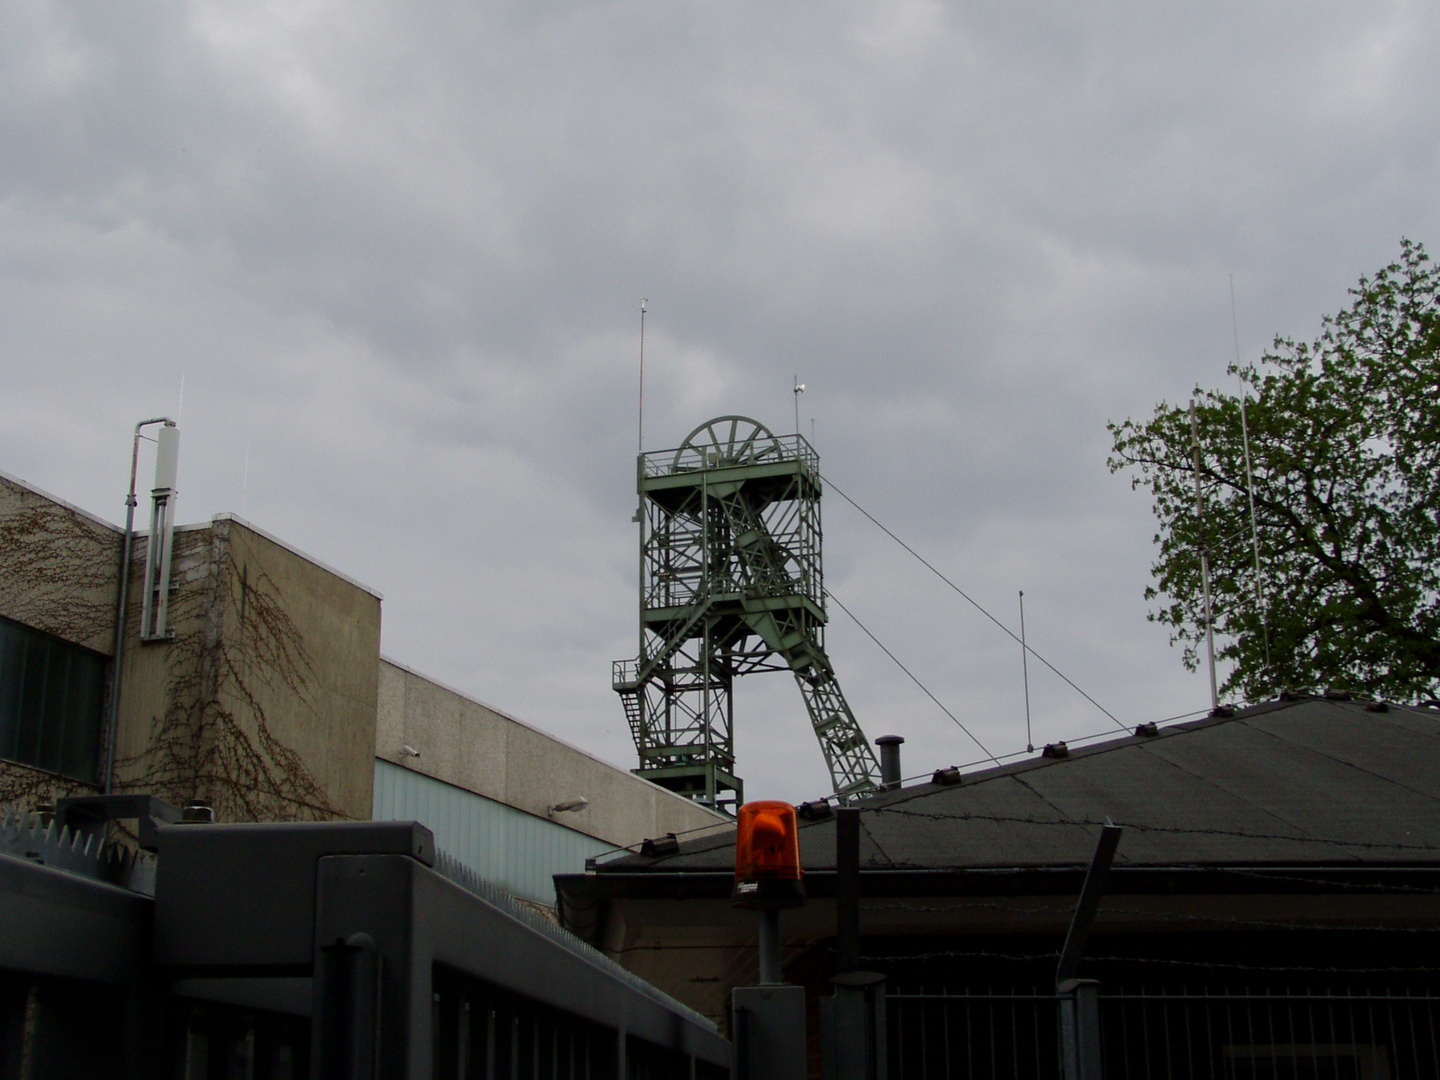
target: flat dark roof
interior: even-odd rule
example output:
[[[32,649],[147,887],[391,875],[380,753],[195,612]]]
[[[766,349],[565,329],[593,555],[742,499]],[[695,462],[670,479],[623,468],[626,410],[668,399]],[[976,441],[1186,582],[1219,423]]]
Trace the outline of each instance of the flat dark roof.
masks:
[[[1403,867],[1440,866],[1440,709],[1390,705],[1383,713],[1363,703],[1316,698],[1260,705],[1221,717],[1164,727],[1154,736],[1131,735],[1071,750],[1068,757],[1035,759],[965,775],[959,785],[924,784],[862,798],[862,868],[869,871],[1056,869],[1087,865],[1106,817],[1127,828],[1116,861],[1117,868],[1235,866]],[[631,855],[600,863],[595,875],[712,874],[733,871],[732,829],[683,842],[676,854],[652,858]],[[807,872],[834,869],[834,825],[831,819],[801,823],[801,856]]]

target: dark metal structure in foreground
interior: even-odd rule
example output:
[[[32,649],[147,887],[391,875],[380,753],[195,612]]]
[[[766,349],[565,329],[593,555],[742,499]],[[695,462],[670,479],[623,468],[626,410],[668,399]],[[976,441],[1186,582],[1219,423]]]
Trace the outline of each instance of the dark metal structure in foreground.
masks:
[[[736,677],[760,671],[790,671],[796,680],[838,794],[873,789],[879,772],[874,753],[849,708],[826,652],[818,455],[801,435],[776,436],[754,419],[725,415],[702,424],[676,449],[640,454],[637,480],[640,499],[640,650],[637,660],[616,661],[612,686],[620,694],[639,756],[637,774],[716,808],[743,803],[743,786],[735,771],[732,689]]]
[[[76,832],[65,823],[71,809],[62,799],[54,821],[9,819],[0,824],[0,1076],[9,1078],[251,1078],[257,1080],[464,1077],[728,1077],[730,1049],[712,1024],[435,853],[429,830],[414,822],[245,825],[164,824],[131,798],[118,812],[141,815],[139,831],[154,842],[155,854],[125,854],[99,842],[95,799],[88,799],[86,821]]]
[[[1329,988],[1319,991],[1280,984],[1252,989],[1206,989],[1133,992],[1092,987],[1099,1046],[1094,1071],[1079,1075],[1131,1080],[1173,1076],[1202,1080],[1429,1077],[1440,1075],[1440,995],[1411,989]],[[1055,1022],[1056,1008],[1067,1006],[1067,996],[1043,991],[906,987],[887,995],[890,1032],[889,1075],[895,1079],[946,1076],[961,1080],[1063,1080],[1061,1030]]]

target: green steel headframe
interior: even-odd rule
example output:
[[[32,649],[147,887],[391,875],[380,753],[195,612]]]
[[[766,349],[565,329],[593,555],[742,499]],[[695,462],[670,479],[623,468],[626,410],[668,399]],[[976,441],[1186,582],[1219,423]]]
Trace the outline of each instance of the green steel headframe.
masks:
[[[879,772],[874,752],[851,713],[824,648],[825,611],[821,554],[820,478],[817,454],[800,434],[778,437],[752,418],[725,415],[698,426],[678,449],[640,454],[637,471],[640,500],[640,649],[638,659],[615,662],[613,686],[620,695],[639,756],[637,774],[717,809],[743,802],[743,784],[735,774],[732,692],[734,677],[761,671],[791,670],[797,682],[838,794],[874,788]]]

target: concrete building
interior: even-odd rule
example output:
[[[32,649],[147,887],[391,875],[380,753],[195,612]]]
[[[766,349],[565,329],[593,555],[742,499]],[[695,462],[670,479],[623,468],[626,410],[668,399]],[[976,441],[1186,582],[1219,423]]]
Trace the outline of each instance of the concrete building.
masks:
[[[651,837],[721,825],[726,819],[380,656],[381,595],[231,514],[174,530],[164,633],[141,635],[147,537],[135,537],[122,633],[116,634],[124,530],[0,472],[0,805],[23,809],[65,795],[106,791],[154,794],[172,803],[208,802],[219,821],[420,819],[435,832],[437,845],[518,897],[553,904],[552,873],[582,870],[585,858]]]

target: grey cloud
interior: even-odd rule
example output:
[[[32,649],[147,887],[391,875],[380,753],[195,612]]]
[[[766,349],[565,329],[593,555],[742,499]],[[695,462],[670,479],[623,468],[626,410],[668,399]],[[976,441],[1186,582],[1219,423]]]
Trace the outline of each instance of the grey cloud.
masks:
[[[837,2],[786,6],[671,4],[275,5],[174,0],[124,9],[51,1],[0,14],[0,441],[0,466],[107,516],[118,517],[129,425],[175,407],[186,377],[182,518],[235,510],[385,591],[387,652],[622,762],[630,757],[607,662],[634,650],[633,474],[638,297],[648,295],[646,445],[672,445],[707,415],[742,411],[789,430],[792,374],[809,384],[799,415],[836,482],[1002,614],[1024,587],[1056,660],[1128,720],[1180,712],[1205,696],[1142,614],[1152,528],[1143,500],[1106,472],[1104,424],[1221,378],[1232,352],[1227,274],[1235,273],[1243,354],[1253,358],[1275,332],[1311,334],[1357,276],[1391,259],[1401,233],[1432,241],[1437,221],[1436,15],[1427,5],[1050,5]],[[1020,690],[1003,640],[832,494],[825,509],[832,581],[838,594],[985,739],[1014,749]],[[908,760],[940,765],[965,756],[964,737],[836,611],[831,647],[865,726],[908,734]],[[780,681],[741,698],[776,718],[741,721],[752,794],[811,795],[824,779],[792,689]],[[1106,721],[1062,687],[1040,686],[1036,717],[1050,740]]]

